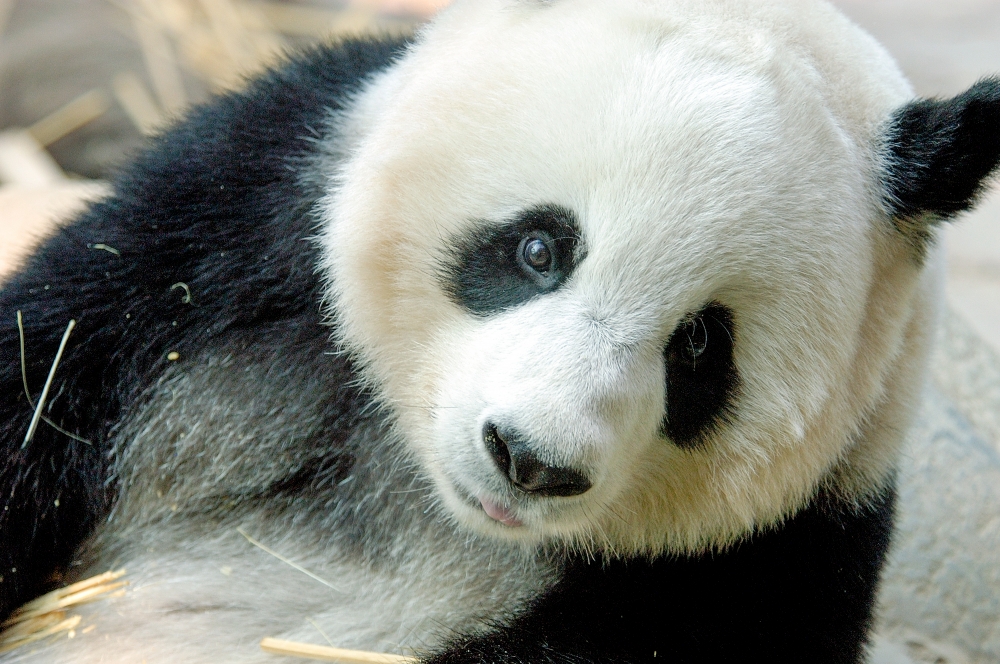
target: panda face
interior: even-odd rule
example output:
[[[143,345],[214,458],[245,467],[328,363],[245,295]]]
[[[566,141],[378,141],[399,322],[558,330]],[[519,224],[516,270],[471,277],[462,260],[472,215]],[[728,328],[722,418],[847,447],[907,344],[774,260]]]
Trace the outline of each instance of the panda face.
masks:
[[[341,339],[358,357],[449,514],[473,530],[529,543],[570,541],[612,550],[688,550],[728,541],[790,513],[833,476],[846,492],[858,473],[871,485],[888,471],[890,453],[856,446],[897,444],[870,415],[907,352],[920,269],[890,232],[874,188],[880,122],[910,93],[885,54],[824,4],[798,16],[796,6],[594,0],[548,3],[496,2],[458,3],[392,72],[375,81],[343,123],[355,146],[331,186],[324,233],[330,301]],[[831,40],[850,41],[859,63],[826,59]],[[746,23],[733,22],[730,11],[747,11]]]

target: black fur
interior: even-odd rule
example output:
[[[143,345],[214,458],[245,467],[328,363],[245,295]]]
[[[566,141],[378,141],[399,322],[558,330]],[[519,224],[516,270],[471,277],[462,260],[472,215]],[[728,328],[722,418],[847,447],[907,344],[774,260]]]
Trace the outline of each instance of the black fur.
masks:
[[[400,51],[401,42],[356,42],[304,55],[249,84],[243,92],[227,95],[191,112],[187,120],[157,139],[115,183],[115,196],[97,205],[42,245],[0,292],[0,439],[4,460],[0,475],[3,508],[0,523],[0,617],[42,590],[110,507],[114,489],[106,485],[109,436],[129,408],[167,367],[169,353],[179,353],[179,363],[201,350],[236,336],[252,342],[276,331],[293,339],[299,329],[324,339],[329,331],[320,325],[316,246],[308,240],[313,231],[311,208],[321,191],[300,176],[308,171],[329,114],[372,71],[387,66]],[[58,369],[45,412],[57,424],[89,442],[74,440],[43,423],[27,446],[21,446],[33,412],[22,390],[16,312],[23,311],[28,385],[37,399],[67,322],[79,321]],[[343,360],[329,359],[330,373],[350,373]]]
[[[675,443],[684,446],[695,445],[716,426],[725,420],[739,386],[739,375],[734,360],[734,320],[731,310],[718,303],[712,303],[681,323],[672,335],[664,351],[666,371],[666,413],[662,425],[663,432]]]
[[[498,313],[558,288],[570,275],[581,257],[576,255],[580,240],[579,228],[575,216],[571,211],[556,205],[542,205],[522,212],[512,222],[496,225],[481,224],[473,234],[455,241],[451,263],[444,267],[442,278],[445,289],[456,302],[472,313],[483,316]],[[542,237],[551,244],[553,263],[550,269],[541,274],[525,265],[519,253],[526,238]]]
[[[887,205],[894,218],[910,222],[901,225],[906,230],[914,230],[912,221],[928,214],[934,219],[947,219],[971,208],[986,186],[986,181],[1000,163],[1000,77],[982,79],[964,93],[950,99],[941,100],[933,99],[917,100],[898,110],[892,118],[887,135],[887,171],[884,175],[884,189]]]
[[[861,661],[881,568],[889,543],[895,494],[890,488],[869,506],[856,510],[824,495],[775,531],[759,533],[728,551],[688,558],[605,562],[571,558],[559,583],[522,615],[512,618],[484,636],[455,639],[445,651],[428,659],[426,664],[525,664],[614,662],[620,664],[661,660],[674,664],[758,661],[785,664],[849,664]]]

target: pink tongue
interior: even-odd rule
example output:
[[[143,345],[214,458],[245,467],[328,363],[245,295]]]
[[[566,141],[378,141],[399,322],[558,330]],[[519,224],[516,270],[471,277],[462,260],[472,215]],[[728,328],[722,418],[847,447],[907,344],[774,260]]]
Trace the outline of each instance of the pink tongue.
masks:
[[[481,499],[481,505],[488,516],[497,521],[509,527],[518,527],[524,524],[512,514],[508,509],[497,504],[487,499]]]

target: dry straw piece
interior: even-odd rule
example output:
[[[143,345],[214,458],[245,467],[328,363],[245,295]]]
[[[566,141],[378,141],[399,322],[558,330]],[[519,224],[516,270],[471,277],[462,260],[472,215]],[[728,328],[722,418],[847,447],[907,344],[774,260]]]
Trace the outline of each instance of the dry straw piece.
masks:
[[[30,126],[28,130],[41,146],[45,147],[64,137],[101,116],[109,109],[111,102],[105,93],[99,90],[92,90],[77,97],[41,120]]]
[[[418,662],[416,658],[398,655],[351,650],[301,643],[270,638],[266,638],[261,641],[260,647],[267,653],[345,664],[414,664]]]
[[[83,619],[78,615],[68,615],[73,608],[96,601],[122,596],[128,582],[119,580],[125,573],[125,569],[105,573],[48,593],[24,605],[0,625],[0,654],[64,632],[71,636],[75,635],[74,630]]]
[[[196,92],[193,98],[185,85],[185,75],[215,91],[239,88],[249,75],[275,63],[302,41],[365,33],[402,34],[411,32],[419,17],[393,18],[380,15],[372,8],[350,6],[337,8],[257,0],[115,0],[116,4],[130,16],[135,40],[142,52],[146,78],[152,85],[151,91],[135,71],[118,72],[111,84],[115,97],[135,126],[144,134],[155,133],[200,97]]]
[[[92,90],[76,98],[26,129],[11,128],[0,132],[0,184],[11,184],[29,187],[44,187],[65,182],[65,175],[60,167],[46,150],[48,146],[101,116],[109,109],[111,101],[101,90]]]

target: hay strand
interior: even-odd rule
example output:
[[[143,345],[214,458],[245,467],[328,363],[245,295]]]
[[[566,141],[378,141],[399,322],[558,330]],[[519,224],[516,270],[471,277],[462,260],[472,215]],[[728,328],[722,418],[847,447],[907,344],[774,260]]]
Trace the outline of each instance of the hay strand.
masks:
[[[155,132],[163,123],[163,113],[159,105],[140,78],[133,71],[119,73],[114,79],[112,86],[116,98],[135,127],[144,135],[149,135]]]
[[[30,407],[34,410],[36,407],[31,395],[27,380],[25,350],[25,343],[22,312],[18,309],[17,314],[17,322],[19,334],[20,350],[20,364],[23,388],[25,395]],[[92,442],[84,438],[64,429],[47,417],[43,415],[40,419],[59,432],[73,439],[88,445],[92,445]]]
[[[271,638],[264,638],[260,644],[261,649],[268,653],[345,664],[413,664],[417,663],[417,658],[398,655],[351,650],[282,640]]]
[[[17,618],[27,612],[36,612],[40,609],[61,602],[67,598],[98,587],[113,583],[125,575],[126,570],[121,569],[116,571],[109,571],[53,591],[25,604],[6,621],[0,625],[0,627],[5,627],[15,622]]]
[[[31,628],[21,631],[12,628],[10,637],[6,636],[0,641],[0,653],[4,653],[54,635],[60,632],[73,630],[83,619],[79,616],[73,616],[41,629],[31,623],[24,623]]]
[[[97,244],[88,245],[88,247],[97,250],[102,250],[112,254],[116,256],[120,256],[121,254],[119,250],[109,245],[102,243],[95,243]]]
[[[22,129],[8,129],[0,133],[0,183],[17,185],[25,187],[48,187],[65,181],[65,174],[52,157],[29,131]]]
[[[63,632],[68,632],[70,636],[83,619],[78,615],[67,616],[69,610],[95,601],[121,596],[128,582],[118,580],[125,574],[125,570],[108,572],[56,590],[25,604],[0,625],[0,653],[4,653]],[[85,629],[84,633],[93,630],[92,624]]]
[[[375,11],[362,7],[353,7],[337,10],[303,5],[282,3],[271,1],[243,5],[241,8],[246,14],[251,7],[258,10],[272,28],[283,34],[300,37],[324,38],[333,35],[366,33],[389,27],[390,21],[380,18]],[[256,23],[257,16],[249,15],[244,20],[250,26],[257,29],[267,29],[263,26]]]
[[[167,115],[176,114],[187,106],[187,96],[178,62],[169,38],[162,28],[164,22],[160,15],[158,3],[148,0],[142,0],[142,10],[135,8],[131,13],[132,20],[138,44],[142,52],[147,73],[152,84],[160,105]]]
[[[172,285],[169,289],[172,291],[178,288],[182,289],[184,291],[184,295],[182,297],[182,303],[187,304],[192,304],[192,296],[190,287],[186,283],[182,282],[179,282]]]
[[[104,92],[94,89],[77,97],[44,118],[31,125],[27,130],[42,147],[48,146],[104,114],[110,107],[111,103],[108,97]]]
[[[38,401],[21,449],[26,448],[31,441],[39,423],[46,400],[54,378],[55,373],[64,351],[69,338],[76,324],[76,320],[70,320],[64,333],[41,394]]]
[[[234,5],[228,0],[199,0],[199,4],[208,19],[210,29],[232,62],[235,69],[239,69],[241,63],[250,61],[256,55],[252,46],[249,42],[242,18]]]
[[[18,620],[25,621],[70,607],[86,604],[104,595],[123,588],[129,584],[125,581],[106,582],[75,592],[55,597],[44,596],[47,601],[32,608],[27,605],[20,610]]]

